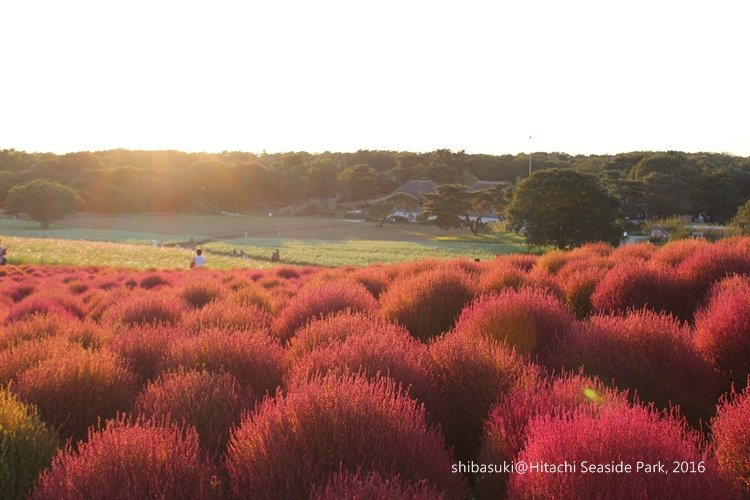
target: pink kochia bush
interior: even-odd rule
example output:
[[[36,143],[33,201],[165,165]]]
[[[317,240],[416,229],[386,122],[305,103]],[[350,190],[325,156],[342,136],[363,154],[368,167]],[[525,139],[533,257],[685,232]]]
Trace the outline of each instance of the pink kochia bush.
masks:
[[[706,309],[699,312],[695,317],[696,331],[696,344],[705,357],[718,369],[730,376],[737,385],[743,385],[750,374],[750,277],[723,280],[718,283]]]
[[[201,270],[195,276],[191,276],[181,287],[179,291],[179,296],[192,307],[196,308],[200,308],[219,298],[223,297],[226,291],[215,277],[207,274],[205,271]]]
[[[489,464],[514,463],[526,440],[528,424],[536,417],[559,416],[578,409],[594,414],[606,407],[628,404],[626,395],[607,387],[598,380],[579,375],[569,375],[540,379],[538,383],[503,396],[493,408],[484,425],[484,433],[478,462]],[[477,479],[476,492],[480,498],[498,498],[504,495],[509,475],[498,473],[480,475]]]
[[[742,489],[746,496],[750,495],[750,386],[740,395],[735,395],[734,400],[723,400],[718,409],[716,418],[712,421],[712,434],[715,451],[722,472]]]
[[[451,498],[465,497],[464,485],[458,475],[450,473],[452,460],[438,431],[427,426],[423,409],[415,402],[397,391],[395,384],[387,379],[370,382],[362,378],[338,378],[329,376],[264,402],[258,410],[243,420],[230,439],[226,466],[230,477],[231,494],[236,498],[307,498],[316,488],[325,487],[338,472],[380,473],[385,477],[399,476],[403,481],[414,483],[425,481]]]
[[[288,341],[297,329],[301,327],[311,320],[319,319],[336,312],[345,311],[372,313],[377,309],[377,303],[372,295],[362,286],[354,283],[340,282],[324,282],[317,286],[309,286],[301,289],[296,295],[279,314],[273,326],[273,333],[283,342]]]
[[[384,319],[403,325],[416,338],[425,341],[450,329],[463,308],[474,296],[473,286],[465,273],[456,269],[448,268],[440,268],[435,270],[422,272],[414,276],[410,276],[390,286],[387,291],[380,296],[381,311]]]
[[[133,498],[188,499],[205,499],[219,496],[216,472],[203,458],[199,445],[197,433],[192,429],[183,430],[171,424],[156,424],[142,419],[133,423],[120,419],[108,422],[105,429],[90,433],[88,441],[75,449],[69,446],[55,457],[51,469],[43,473],[31,498],[38,500],[72,500],[86,498],[128,499]]]
[[[700,448],[700,438],[697,432],[687,430],[681,421],[671,415],[661,415],[644,407],[605,406],[595,414],[583,408],[563,417],[542,417],[534,419],[529,425],[527,442],[517,458],[529,464],[545,463],[550,464],[577,463],[577,470],[573,472],[552,473],[539,471],[511,475],[508,492],[508,498],[619,498],[702,499],[735,498],[734,492],[720,477],[714,460]],[[583,461],[589,464],[617,464],[623,462],[632,466],[631,473],[583,473]],[[661,461],[668,473],[648,473],[634,470],[638,461],[651,464]],[[674,461],[693,463],[696,473],[673,473]],[[697,472],[699,464],[706,467],[704,472]]]
[[[232,374],[242,386],[251,389],[255,395],[260,396],[266,393],[273,393],[280,384],[286,368],[286,363],[283,350],[276,340],[264,334],[252,334],[243,332],[227,333],[217,330],[209,330],[195,336],[182,338],[169,346],[159,366],[159,373],[177,370],[181,368],[190,369],[205,370],[216,373],[226,372]]]
[[[431,486],[424,481],[417,483],[406,482],[399,477],[386,478],[377,473],[370,474],[345,472],[336,474],[328,483],[325,488],[320,488],[310,496],[311,500],[338,500],[343,499],[376,500],[386,499],[391,500],[445,500],[445,494],[438,491],[435,487]]]
[[[206,329],[215,328],[227,331],[231,330],[244,331],[268,331],[272,321],[271,316],[257,306],[245,306],[226,300],[216,300],[199,309],[190,312],[184,320],[188,329],[194,332],[199,332]]]
[[[10,323],[31,316],[38,314],[50,314],[59,315],[65,318],[72,319],[81,319],[84,315],[84,307],[80,300],[72,296],[49,294],[36,294],[30,296],[14,305],[10,310],[5,319],[5,323]]]
[[[217,456],[225,450],[231,427],[239,422],[243,410],[250,408],[254,399],[250,389],[243,389],[232,375],[193,371],[181,371],[166,374],[148,385],[137,398],[133,407],[133,413],[155,421],[170,419],[178,424],[193,426],[197,430],[202,448],[212,456]]]
[[[187,335],[180,327],[161,324],[148,324],[117,328],[110,342],[106,345],[106,349],[119,355],[126,360],[130,369],[140,376],[141,381],[146,381],[155,377],[163,357],[173,343]]]
[[[127,369],[125,362],[118,356],[110,352],[76,349],[63,352],[58,356],[45,359],[36,366],[25,371],[18,377],[16,391],[23,400],[37,405],[43,420],[59,431],[62,438],[85,439],[89,426],[96,424],[99,418],[112,418],[119,411],[128,410],[137,390],[137,376]]]
[[[556,298],[544,292],[528,288],[524,288],[518,291],[510,290],[497,294],[482,296],[463,311],[456,324],[455,330],[464,335],[488,338],[515,348],[518,353],[544,356],[549,348],[571,332],[573,320],[567,308]]]
[[[666,408],[671,403],[679,404],[683,412],[693,422],[712,416],[715,403],[725,388],[724,381],[701,356],[693,342],[692,333],[671,316],[643,310],[633,312],[626,316],[595,316],[578,328],[570,337],[559,344],[555,351],[555,355],[565,369],[575,370],[582,366],[587,374],[599,376],[602,380],[613,381],[620,389],[633,389],[641,400],[653,402],[660,408]]]
[[[505,346],[481,337],[452,332],[436,339],[429,346],[429,356],[431,369],[438,383],[438,390],[435,398],[438,402],[429,408],[430,413],[441,423],[448,445],[455,447],[456,458],[462,460],[473,458],[479,445],[482,433],[482,422],[488,415],[491,407],[500,397],[533,382],[538,375],[534,369],[524,364],[521,359]]]
[[[179,300],[159,292],[152,292],[145,294],[139,294],[125,298],[111,305],[102,316],[106,322],[121,323],[128,326],[159,323],[168,324],[175,324],[180,320],[184,307]]]

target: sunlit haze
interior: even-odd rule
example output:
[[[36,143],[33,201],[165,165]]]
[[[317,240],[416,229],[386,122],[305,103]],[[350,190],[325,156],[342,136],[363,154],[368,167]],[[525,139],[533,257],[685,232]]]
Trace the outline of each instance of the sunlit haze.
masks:
[[[4,68],[0,84],[0,149],[62,152],[118,148],[199,151],[354,151],[360,149],[428,151],[440,148],[494,154],[542,151],[595,154],[642,150],[710,151],[750,156],[750,71],[748,65],[750,4],[746,2],[624,1],[461,1],[264,1],[8,1],[0,4],[0,48]]]

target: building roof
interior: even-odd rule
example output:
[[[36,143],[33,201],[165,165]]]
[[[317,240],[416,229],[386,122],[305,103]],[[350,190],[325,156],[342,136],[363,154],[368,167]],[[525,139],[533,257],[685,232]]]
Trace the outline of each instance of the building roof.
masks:
[[[397,188],[390,194],[403,193],[408,194],[417,198],[420,198],[422,194],[428,193],[434,193],[438,185],[435,181],[429,180],[409,180]]]

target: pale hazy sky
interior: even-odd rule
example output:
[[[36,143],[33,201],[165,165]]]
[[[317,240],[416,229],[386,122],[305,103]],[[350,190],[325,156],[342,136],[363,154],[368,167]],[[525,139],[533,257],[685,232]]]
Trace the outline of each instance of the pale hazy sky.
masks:
[[[714,151],[750,156],[750,1],[733,1],[576,1],[382,1],[164,1],[3,0],[0,4],[0,148],[62,152],[116,148],[203,151],[352,151],[363,149],[426,151],[442,148],[478,153],[515,153],[533,150],[589,154],[644,150]]]

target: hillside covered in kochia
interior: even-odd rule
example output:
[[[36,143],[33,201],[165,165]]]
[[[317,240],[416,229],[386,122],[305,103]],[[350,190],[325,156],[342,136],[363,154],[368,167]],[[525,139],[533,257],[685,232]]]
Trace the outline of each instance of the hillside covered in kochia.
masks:
[[[87,210],[98,212],[131,212],[225,210],[235,211],[293,204],[340,195],[341,200],[360,200],[381,197],[408,179],[430,179],[440,183],[472,183],[478,179],[513,183],[529,174],[528,154],[498,156],[441,150],[425,153],[374,151],[311,154],[304,152],[257,154],[241,152],[199,153],[115,150],[58,155],[50,153],[26,153],[10,149],[0,151],[0,205],[12,187],[36,179],[50,179],[71,187],[82,195]],[[703,212],[720,221],[728,220],[750,196],[750,158],[710,153],[654,152],[632,152],[615,155],[570,155],[563,153],[532,153],[533,171],[551,168],[569,168],[593,174],[622,201],[623,215],[633,217],[643,213],[660,216]]]

